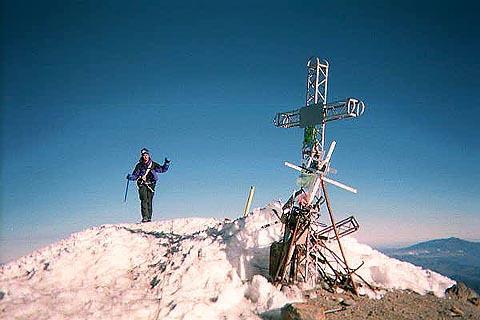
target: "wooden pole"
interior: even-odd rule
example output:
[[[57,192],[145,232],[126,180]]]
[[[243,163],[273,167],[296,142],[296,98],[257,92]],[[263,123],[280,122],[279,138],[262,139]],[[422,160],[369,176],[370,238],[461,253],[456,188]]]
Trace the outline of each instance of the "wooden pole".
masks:
[[[244,217],[246,217],[248,214],[250,210],[250,208],[253,198],[255,190],[255,186],[251,186],[249,194],[244,211],[243,216]]]

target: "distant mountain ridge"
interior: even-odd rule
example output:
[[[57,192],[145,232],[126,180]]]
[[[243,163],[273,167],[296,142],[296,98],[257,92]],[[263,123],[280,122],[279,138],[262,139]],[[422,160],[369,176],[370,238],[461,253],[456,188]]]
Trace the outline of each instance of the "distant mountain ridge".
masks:
[[[438,272],[458,281],[464,282],[475,291],[480,292],[480,242],[474,242],[452,237],[451,238],[430,240],[413,245],[408,247],[395,249],[387,249],[381,250],[386,254],[392,257],[418,265]]]
[[[413,250],[426,249],[435,249],[443,251],[465,251],[463,250],[471,251],[475,251],[480,253],[480,243],[476,242],[472,242],[454,237],[443,239],[439,239],[431,240],[419,243],[406,248],[405,249]]]

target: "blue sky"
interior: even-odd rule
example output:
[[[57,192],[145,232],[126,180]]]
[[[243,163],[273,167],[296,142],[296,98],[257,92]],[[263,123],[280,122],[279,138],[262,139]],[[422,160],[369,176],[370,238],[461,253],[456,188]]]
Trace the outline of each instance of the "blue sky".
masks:
[[[262,206],[274,199],[286,199],[295,186],[296,173],[283,166],[283,161],[299,161],[303,133],[301,129],[278,129],[271,124],[274,114],[304,105],[306,62],[310,56],[321,56],[330,62],[329,101],[351,96],[363,99],[368,107],[362,118],[328,124],[326,139],[338,141],[332,164],[338,170],[337,179],[359,188],[358,196],[330,187],[336,216],[355,214],[362,227],[357,238],[373,245],[396,245],[432,238],[454,236],[480,240],[479,138],[475,117],[480,105],[476,90],[480,84],[478,49],[479,28],[472,3],[460,1],[453,3],[412,1],[390,2],[323,1],[285,2],[197,2],[123,1],[3,1],[1,11],[0,107],[1,111],[0,262],[89,227],[106,223],[135,222],[140,219],[138,199],[135,188],[131,186],[127,204],[123,203],[126,174],[132,170],[143,146],[149,148],[155,161],[168,157],[172,160],[171,171],[161,176],[154,201],[154,219],[194,216],[234,218],[241,215],[250,185],[257,186],[253,206]]]

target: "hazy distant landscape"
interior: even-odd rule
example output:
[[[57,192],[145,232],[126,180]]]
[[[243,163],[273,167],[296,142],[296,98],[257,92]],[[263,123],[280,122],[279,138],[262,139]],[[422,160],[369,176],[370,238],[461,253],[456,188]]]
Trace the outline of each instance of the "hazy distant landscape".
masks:
[[[478,293],[480,292],[480,242],[474,242],[451,237],[447,239],[440,239],[423,242],[408,247],[396,249],[382,249],[381,251],[389,256],[427,268],[447,276],[457,281],[463,282]]]

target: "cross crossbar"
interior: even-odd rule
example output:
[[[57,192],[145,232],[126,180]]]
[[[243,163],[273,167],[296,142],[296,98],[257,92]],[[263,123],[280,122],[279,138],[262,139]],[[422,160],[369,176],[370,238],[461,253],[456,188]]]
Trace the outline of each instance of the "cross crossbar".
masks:
[[[365,105],[363,101],[353,98],[347,98],[349,99],[328,104],[324,106],[320,104],[315,104],[290,111],[278,113],[275,115],[274,122],[275,126],[285,128],[299,127],[304,128],[311,126],[319,125],[323,123],[332,121],[358,117],[362,115],[365,110]]]

